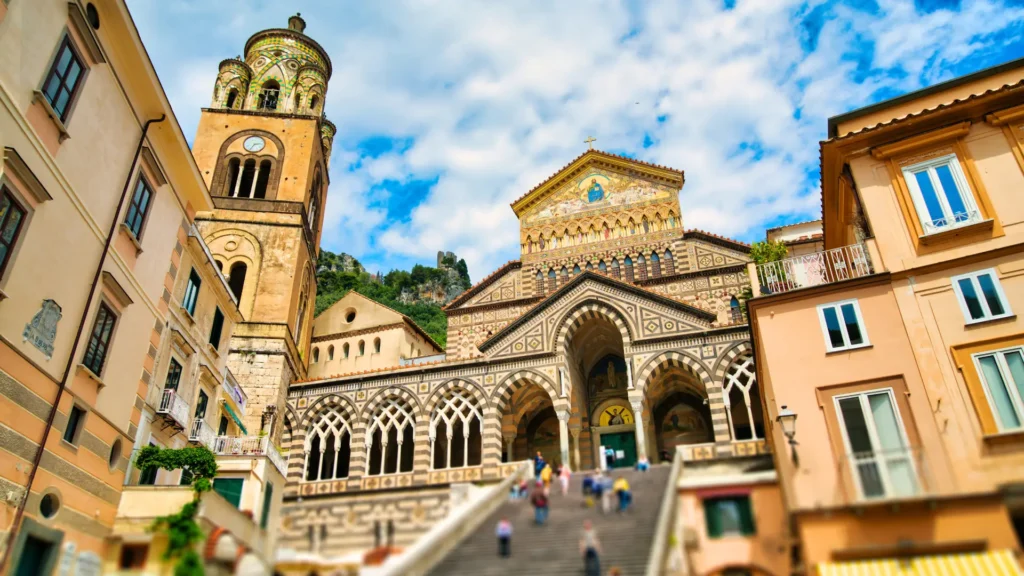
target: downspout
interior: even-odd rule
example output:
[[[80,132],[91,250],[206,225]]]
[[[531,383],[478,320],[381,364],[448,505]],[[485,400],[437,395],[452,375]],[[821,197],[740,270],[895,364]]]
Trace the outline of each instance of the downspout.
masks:
[[[97,265],[83,312],[79,322],[74,341],[70,349],[68,359],[45,425],[43,435],[32,464],[26,487],[26,492],[20,502],[6,539],[3,556],[0,560],[0,573],[4,573],[16,531],[20,526],[35,477],[39,467],[52,426],[72,368],[75,363],[76,352],[89,317],[89,311],[99,285],[101,275],[120,220],[120,215],[130,188],[131,180],[149,129],[151,124],[162,122],[167,118],[163,113],[159,118],[147,120],[144,125],[122,192],[109,228],[105,244]]]

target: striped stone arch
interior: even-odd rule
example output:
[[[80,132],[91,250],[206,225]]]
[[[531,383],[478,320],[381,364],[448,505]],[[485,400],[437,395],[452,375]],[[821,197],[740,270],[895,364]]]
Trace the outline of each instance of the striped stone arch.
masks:
[[[684,368],[698,377],[710,396],[715,383],[704,364],[697,359],[687,354],[675,351],[666,351],[648,360],[641,368],[637,377],[634,396],[639,396],[645,394],[649,383],[666,371],[672,368]]]
[[[510,398],[518,388],[517,382],[526,381],[537,385],[547,392],[556,411],[569,409],[569,398],[561,398],[554,384],[546,377],[532,370],[521,370],[507,376],[498,384],[491,396],[492,400],[489,412],[499,417],[507,406]]]
[[[369,420],[384,401],[392,397],[397,397],[406,402],[413,411],[413,415],[419,423],[424,417],[423,406],[416,395],[405,387],[399,386],[392,386],[383,389],[370,398],[359,413],[359,418],[360,424]]]
[[[310,405],[297,422],[299,424],[295,430],[296,434],[300,430],[304,432],[312,425],[314,420],[325,408],[333,406],[340,406],[348,419],[350,424],[354,426],[360,413],[353,402],[349,399],[343,396],[332,394],[318,399]]]
[[[725,373],[735,360],[745,354],[752,354],[752,347],[748,340],[737,344],[728,350],[718,359],[714,372],[715,381],[719,382],[723,382],[725,377]]]
[[[612,322],[619,331],[623,341],[624,348],[628,348],[631,343],[630,327],[626,320],[626,316],[616,308],[606,303],[593,300],[586,300],[569,312],[559,323],[559,328],[553,352],[557,353],[565,349],[566,344],[577,329],[588,320],[598,318],[603,318]]]
[[[481,411],[485,411],[490,405],[486,394],[478,384],[466,379],[453,378],[443,383],[435,389],[428,399],[424,407],[424,413],[428,419],[431,417],[437,404],[444,395],[449,391],[456,388],[460,388],[464,390],[474,397],[479,404]]]

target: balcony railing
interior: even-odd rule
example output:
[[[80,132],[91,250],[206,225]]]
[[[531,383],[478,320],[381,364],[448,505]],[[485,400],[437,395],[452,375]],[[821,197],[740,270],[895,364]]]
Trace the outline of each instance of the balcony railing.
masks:
[[[266,456],[272,462],[282,475],[287,475],[287,465],[284,457],[270,441],[268,436],[220,436],[215,438],[212,449],[215,454],[227,456]]]
[[[866,248],[861,243],[810,254],[802,255],[757,265],[757,271],[761,294],[765,295],[785,292],[801,288],[811,287],[864,276],[872,274],[872,267]]]
[[[168,388],[164,389],[160,404],[157,413],[162,415],[167,419],[180,428],[187,428],[189,420],[189,407],[187,402],[177,395],[176,390]]]
[[[214,445],[215,434],[213,429],[206,423],[204,419],[200,417],[195,419],[191,426],[189,434],[189,441],[195,443],[208,447],[208,448]]]
[[[934,493],[935,489],[924,454],[920,448],[902,448],[891,450],[854,453],[845,455],[841,460],[839,474],[841,480],[842,492],[837,499],[839,505],[919,498]]]

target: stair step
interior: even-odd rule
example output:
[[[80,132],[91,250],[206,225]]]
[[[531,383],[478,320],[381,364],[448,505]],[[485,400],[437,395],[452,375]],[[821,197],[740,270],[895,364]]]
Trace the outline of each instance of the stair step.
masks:
[[[574,474],[571,480],[569,493],[563,497],[557,482],[552,484],[548,522],[543,526],[534,525],[534,509],[527,500],[510,501],[503,504],[431,571],[432,575],[498,576],[508,574],[538,576],[579,575],[583,573],[583,563],[578,546],[583,519],[591,519],[602,547],[601,563],[602,575],[615,565],[627,576],[644,574],[666,483],[670,472],[670,466],[654,466],[646,474],[630,470],[612,471],[612,477],[625,476],[630,483],[633,499],[630,510],[624,514],[613,512],[605,515],[597,508],[583,507],[582,475]],[[500,518],[506,518],[513,524],[512,553],[510,559],[497,556],[497,541],[494,531]],[[613,496],[613,508],[618,504]]]

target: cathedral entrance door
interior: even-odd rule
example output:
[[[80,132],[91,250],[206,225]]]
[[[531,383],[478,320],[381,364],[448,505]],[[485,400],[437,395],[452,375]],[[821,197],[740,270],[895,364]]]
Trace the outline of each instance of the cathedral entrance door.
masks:
[[[600,441],[606,450],[611,449],[615,451],[616,458],[614,464],[614,468],[626,468],[634,466],[637,462],[636,443],[635,433],[632,431],[601,434]]]

